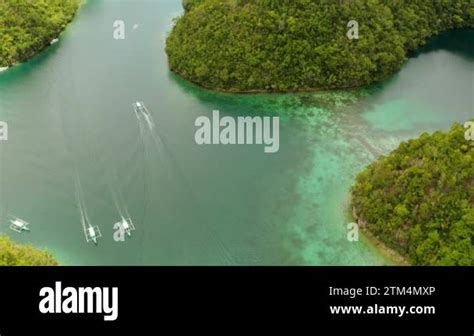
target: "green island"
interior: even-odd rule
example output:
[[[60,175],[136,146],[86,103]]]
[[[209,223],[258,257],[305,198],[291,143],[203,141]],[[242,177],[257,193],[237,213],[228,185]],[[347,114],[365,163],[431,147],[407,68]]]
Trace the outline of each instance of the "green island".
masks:
[[[28,245],[22,245],[14,243],[9,237],[0,234],[0,266],[56,266],[58,264],[51,254],[47,252]]]
[[[470,0],[433,1],[429,0],[369,1],[364,0],[344,1],[302,0],[291,1],[275,0],[185,0],[183,4],[185,9],[184,15],[178,19],[167,40],[166,50],[169,57],[170,69],[184,78],[202,87],[213,90],[231,92],[280,92],[359,87],[379,81],[399,70],[409,52],[424,44],[428,37],[449,29],[468,27],[474,27],[474,7]],[[359,39],[347,38],[348,24],[352,19],[359,23]]]
[[[48,46],[52,41],[58,37],[65,27],[72,19],[79,5],[80,0],[4,0],[0,2],[0,67],[8,67],[26,61]]]
[[[381,157],[359,174],[352,190],[354,214],[360,225],[374,235],[386,245],[402,255],[413,265],[474,265],[474,141],[467,141],[464,136],[465,130],[461,124],[455,124],[448,133],[438,131],[431,135],[424,133],[417,139],[401,143],[399,147],[387,156]]]

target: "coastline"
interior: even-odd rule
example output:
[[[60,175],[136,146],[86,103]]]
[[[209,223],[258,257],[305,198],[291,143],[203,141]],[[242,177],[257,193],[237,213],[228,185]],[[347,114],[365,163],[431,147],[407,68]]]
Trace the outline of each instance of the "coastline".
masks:
[[[241,90],[237,89],[230,89],[216,88],[204,85],[204,84],[193,81],[185,77],[178,72],[174,70],[169,67],[169,71],[174,75],[187,82],[201,89],[206,90],[210,92],[226,94],[239,95],[245,95],[268,94],[292,94],[305,93],[328,92],[346,90],[361,89],[366,88],[370,86],[384,81],[394,74],[390,74],[381,80],[369,84],[365,84],[348,86],[332,87],[324,88],[326,87],[316,88],[305,88],[290,90],[264,89]]]
[[[393,249],[389,247],[369,230],[366,225],[366,222],[358,216],[354,206],[350,215],[353,221],[357,222],[360,231],[367,240],[385,257],[392,261],[397,266],[411,266],[410,262],[398,252]]]
[[[60,38],[62,34],[67,28],[68,26],[74,19],[84,2],[80,1],[78,4],[77,8],[74,12],[69,21],[67,21],[57,35],[53,36],[51,40],[47,44],[43,45],[36,50],[34,52],[29,58],[21,62],[15,62],[17,63],[3,65],[0,62],[0,75],[17,66],[26,63],[50,47],[60,42]]]
[[[392,249],[387,246],[379,239],[366,228],[364,227],[360,227],[360,230],[366,239],[385,257],[394,262],[395,266],[411,266],[407,259],[405,258],[396,251]]]
[[[382,78],[368,83],[364,83],[349,85],[345,85],[330,87],[326,87],[312,88],[310,87],[294,89],[280,90],[274,88],[262,89],[256,89],[242,90],[234,88],[230,88],[228,89],[208,86],[204,83],[194,81],[188,78],[175,69],[172,68],[169,60],[170,56],[167,52],[168,60],[168,68],[170,72],[187,82],[200,88],[211,92],[220,93],[241,95],[264,94],[286,94],[328,92],[342,90],[361,89],[376,85],[385,81],[397,74],[406,63],[408,59],[414,57],[415,54],[426,45],[429,40],[445,33],[456,30],[470,29],[474,29],[474,27],[470,27],[454,28],[449,28],[434,33],[426,37],[423,44],[420,44],[416,49],[405,49],[405,58],[398,68],[393,70],[393,72],[387,74]]]

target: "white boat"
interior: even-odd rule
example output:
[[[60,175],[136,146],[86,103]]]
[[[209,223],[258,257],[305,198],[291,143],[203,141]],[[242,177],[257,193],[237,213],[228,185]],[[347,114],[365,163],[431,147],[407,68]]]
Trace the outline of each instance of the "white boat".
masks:
[[[0,73],[1,73],[9,69],[9,67],[0,67]]]
[[[86,240],[87,242],[91,242],[92,241],[96,246],[98,243],[98,238],[100,238],[102,236],[98,226],[92,226],[90,225],[87,229],[85,233],[86,235]]]
[[[141,120],[141,115],[144,118],[150,130],[153,130],[155,126],[154,122],[149,112],[143,102],[138,102],[138,101],[133,104],[135,113],[137,117],[137,119]]]
[[[141,116],[141,112],[140,110],[142,105],[140,104],[142,103],[137,102],[133,104],[134,108],[134,111],[137,118],[139,120],[141,119],[140,114]]]
[[[11,226],[10,224],[10,229],[19,233],[28,232],[30,231],[29,227],[29,223],[18,218],[14,218],[10,220]]]
[[[95,244],[97,244],[97,240],[95,231],[93,227],[89,227],[88,229],[90,238],[94,241]]]
[[[79,177],[80,176],[76,175],[76,196],[78,204],[78,208],[80,213],[82,226],[85,236],[87,244],[92,241],[96,246],[98,243],[98,238],[103,237],[98,226],[93,226],[90,221],[87,212],[85,208],[84,200],[84,196],[82,190]]]
[[[60,41],[58,40],[60,39],[57,38],[53,39],[50,43],[50,45],[56,44],[56,43]]]
[[[121,220],[119,223],[120,229],[130,237],[131,237],[131,234],[135,229],[134,225],[130,218],[129,219],[125,219],[123,216]]]
[[[136,113],[137,112],[139,112],[149,120],[150,116],[150,114],[143,102],[136,102],[134,105]]]

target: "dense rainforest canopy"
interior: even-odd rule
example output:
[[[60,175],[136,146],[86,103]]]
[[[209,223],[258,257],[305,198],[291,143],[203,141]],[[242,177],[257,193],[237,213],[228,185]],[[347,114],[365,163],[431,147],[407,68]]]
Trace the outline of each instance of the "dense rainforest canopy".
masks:
[[[423,44],[429,36],[451,28],[474,27],[474,3],[470,0],[397,0],[391,1],[363,0],[183,0],[185,14],[177,20],[175,26],[167,40],[167,51],[171,70],[191,81],[209,89],[228,91],[294,91],[362,86],[381,80],[399,69],[406,58],[408,52]],[[348,24],[352,19],[359,23],[359,39],[348,39]]]
[[[50,42],[58,36],[72,18],[81,0],[0,0],[0,67],[10,66],[17,63],[25,61],[50,44]]]
[[[474,265],[474,141],[467,141],[464,136],[465,129],[456,123],[448,133],[437,132],[431,135],[423,134],[420,138],[403,143],[387,157],[382,157],[370,165],[357,177],[357,181],[353,189],[353,205],[361,223],[365,223],[365,227],[387,245],[406,257],[415,265]]]
[[[0,235],[0,266],[54,266],[58,264],[54,259],[49,253],[35,248],[27,245],[22,245],[16,244],[9,238],[5,236]]]

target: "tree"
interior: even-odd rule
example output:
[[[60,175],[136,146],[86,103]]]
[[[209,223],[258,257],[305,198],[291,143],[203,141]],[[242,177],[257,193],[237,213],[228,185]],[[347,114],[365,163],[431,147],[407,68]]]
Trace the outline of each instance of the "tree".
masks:
[[[51,254],[45,251],[37,249],[28,245],[23,245],[15,244],[9,237],[0,235],[0,266],[54,266],[58,264]]]
[[[405,60],[407,53],[425,43],[427,38],[444,30],[455,28],[474,27],[471,0],[433,1],[421,0],[401,1],[368,1],[364,0],[344,1],[304,0],[186,0],[183,4],[187,11],[177,21],[167,40],[166,47],[170,69],[188,80],[206,88],[234,92],[263,91],[295,91],[363,86],[382,80],[399,69]],[[347,38],[347,23],[352,20],[358,20],[361,38],[352,40]]]
[[[28,60],[38,52],[48,46],[52,40],[58,36],[72,18],[79,5],[80,0],[35,0],[34,2],[27,0],[2,0],[0,3],[0,67],[8,66]]]
[[[402,143],[399,147],[387,156],[379,158],[359,174],[352,189],[352,204],[359,218],[366,222],[366,228],[381,240],[417,265],[474,265],[474,166],[471,158],[474,154],[474,141],[467,142],[464,137],[465,128],[456,123],[448,133],[436,132],[432,135],[424,134],[417,139]]]

